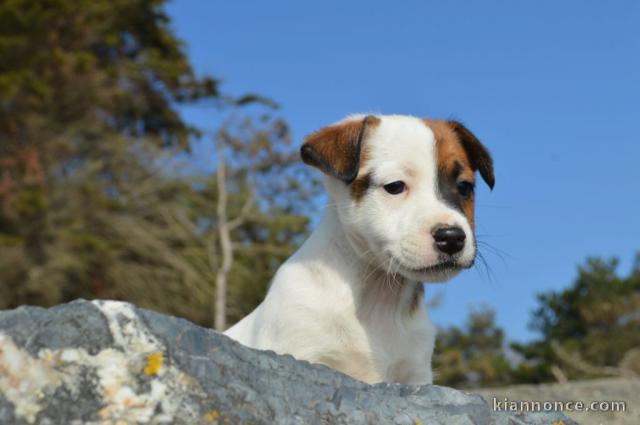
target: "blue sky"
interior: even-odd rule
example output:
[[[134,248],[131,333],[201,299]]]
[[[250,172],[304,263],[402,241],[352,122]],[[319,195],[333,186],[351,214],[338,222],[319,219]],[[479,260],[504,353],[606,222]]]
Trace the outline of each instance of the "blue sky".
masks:
[[[206,2],[197,0],[174,0],[167,8],[178,36],[184,40],[195,70],[221,78],[227,93],[257,92],[278,101],[296,140],[320,127],[355,112],[397,113],[462,120],[492,151],[496,167],[496,187],[491,193],[482,185],[477,196],[478,234],[501,254],[484,251],[493,272],[492,279],[472,269],[447,284],[427,287],[428,293],[443,291],[443,304],[430,315],[438,325],[463,324],[470,305],[487,305],[497,310],[497,320],[512,340],[527,340],[535,335],[526,328],[538,292],[568,286],[586,255],[619,256],[625,274],[640,243],[640,2],[635,0],[604,2],[596,0],[515,2],[487,0],[481,2],[265,1]],[[186,118],[205,126],[213,121],[210,110],[185,109]]]

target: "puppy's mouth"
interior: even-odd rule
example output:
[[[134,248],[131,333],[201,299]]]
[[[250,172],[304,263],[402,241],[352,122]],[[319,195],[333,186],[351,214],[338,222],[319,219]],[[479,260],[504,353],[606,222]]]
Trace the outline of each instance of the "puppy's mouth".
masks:
[[[426,274],[442,272],[457,271],[470,267],[468,266],[464,266],[456,261],[448,260],[430,266],[419,268],[407,268],[410,272],[421,274]]]
[[[401,261],[398,261],[401,273],[410,278],[425,281],[442,281],[447,280],[462,270],[467,269],[473,266],[473,260],[470,264],[463,263],[455,259],[444,259],[432,265],[417,268],[405,266]]]

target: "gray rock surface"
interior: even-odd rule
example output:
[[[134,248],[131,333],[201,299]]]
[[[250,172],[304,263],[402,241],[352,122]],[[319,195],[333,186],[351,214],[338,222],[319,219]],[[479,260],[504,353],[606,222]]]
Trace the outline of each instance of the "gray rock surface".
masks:
[[[126,303],[107,301],[78,301],[50,308],[26,307],[0,312],[0,424],[125,424],[129,423],[214,424],[490,424],[575,424],[557,413],[518,414],[495,411],[479,396],[440,386],[409,386],[393,384],[367,385],[325,367],[295,360],[291,357],[248,349],[222,335],[184,320],[141,309]]]

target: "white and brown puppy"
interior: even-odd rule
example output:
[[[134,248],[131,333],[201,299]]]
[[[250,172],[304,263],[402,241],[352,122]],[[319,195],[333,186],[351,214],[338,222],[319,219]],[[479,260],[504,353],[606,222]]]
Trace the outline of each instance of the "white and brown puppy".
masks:
[[[487,150],[471,132],[458,122],[429,120],[408,116],[367,116],[357,115],[322,129],[307,137],[301,151],[303,161],[323,171],[331,200],[318,227],[300,249],[279,268],[265,299],[255,310],[225,333],[249,347],[291,354],[296,358],[324,364],[366,382],[430,383],[432,379],[431,360],[436,332],[423,307],[423,282],[443,282],[473,265],[476,254],[474,227],[474,175],[477,170],[491,188],[494,184],[492,160]]]

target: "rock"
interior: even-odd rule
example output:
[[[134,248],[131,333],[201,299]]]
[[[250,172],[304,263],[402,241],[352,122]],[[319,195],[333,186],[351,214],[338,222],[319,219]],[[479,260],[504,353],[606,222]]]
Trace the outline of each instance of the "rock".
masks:
[[[129,423],[178,424],[503,424],[575,424],[570,419],[555,413],[519,414],[495,411],[479,396],[440,386],[409,386],[394,384],[367,385],[323,366],[295,360],[290,356],[249,349],[214,331],[196,326],[188,321],[137,308],[130,304],[111,301],[78,301],[50,308],[26,307],[0,312],[0,424],[125,424]]]

